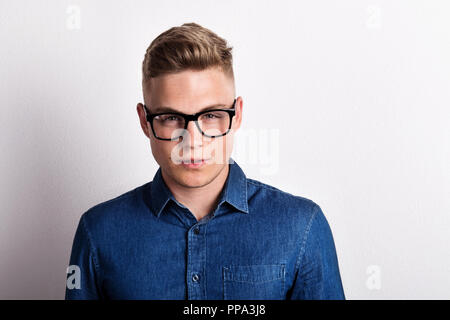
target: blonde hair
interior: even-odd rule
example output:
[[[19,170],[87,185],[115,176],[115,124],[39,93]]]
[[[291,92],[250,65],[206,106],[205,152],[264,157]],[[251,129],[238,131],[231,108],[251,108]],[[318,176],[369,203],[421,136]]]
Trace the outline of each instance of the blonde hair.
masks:
[[[152,41],[146,52],[142,65],[142,73],[143,77],[142,82],[144,84],[151,78],[170,73],[174,73],[189,69],[198,70],[200,71],[212,67],[217,67],[222,70],[225,74],[234,80],[234,76],[232,62],[232,47],[227,46],[227,41],[210,30],[195,23],[184,23],[183,25],[171,28],[162,33]]]

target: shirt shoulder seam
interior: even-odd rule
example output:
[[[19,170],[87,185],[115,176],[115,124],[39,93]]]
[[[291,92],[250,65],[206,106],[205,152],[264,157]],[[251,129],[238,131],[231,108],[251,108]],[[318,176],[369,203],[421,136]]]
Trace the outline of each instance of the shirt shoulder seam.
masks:
[[[313,209],[313,213],[310,218],[303,236],[298,256],[296,260],[295,268],[295,272],[299,271],[300,263],[304,255],[305,250],[307,241],[309,237],[310,231],[314,220],[317,215],[319,206],[315,204]]]
[[[85,214],[81,219],[81,224],[84,231],[85,232],[89,247],[89,251],[92,252],[92,255],[95,269],[99,277],[99,281],[102,277],[100,269],[99,260],[97,256],[97,251],[94,245],[93,244],[92,238],[89,230],[86,224],[85,218]]]

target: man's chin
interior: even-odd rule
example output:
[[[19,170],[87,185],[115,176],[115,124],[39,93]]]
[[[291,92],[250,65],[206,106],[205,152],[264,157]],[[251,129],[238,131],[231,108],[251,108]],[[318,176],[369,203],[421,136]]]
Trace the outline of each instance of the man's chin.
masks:
[[[211,181],[207,179],[209,178],[208,177],[202,176],[203,177],[195,176],[184,174],[181,175],[177,175],[175,179],[176,179],[177,183],[185,187],[190,188],[197,188],[202,187],[206,185]]]

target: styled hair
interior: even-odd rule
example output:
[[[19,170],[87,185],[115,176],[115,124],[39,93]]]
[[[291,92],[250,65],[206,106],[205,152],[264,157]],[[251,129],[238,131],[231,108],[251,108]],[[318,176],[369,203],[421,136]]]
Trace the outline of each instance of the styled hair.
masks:
[[[195,23],[184,23],[183,25],[171,28],[162,33],[152,41],[146,52],[142,65],[143,85],[150,79],[161,75],[178,72],[190,69],[199,71],[213,67],[217,67],[223,71],[230,78],[234,79],[232,56],[232,47],[228,46],[226,40],[220,37],[214,32]]]

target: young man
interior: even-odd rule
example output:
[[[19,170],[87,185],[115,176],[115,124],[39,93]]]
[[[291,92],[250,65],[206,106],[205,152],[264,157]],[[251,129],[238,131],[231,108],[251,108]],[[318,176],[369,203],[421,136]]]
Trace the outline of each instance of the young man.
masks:
[[[332,233],[320,207],[311,200],[290,194],[255,180],[247,178],[237,163],[230,158],[234,134],[242,123],[243,99],[235,95],[231,48],[224,39],[195,23],[187,23],[170,29],[158,36],[148,48],[143,63],[143,86],[144,104],[137,104],[137,111],[143,132],[149,139],[154,158],[160,166],[152,181],[91,208],[82,215],[74,239],[68,272],[66,299],[345,299],[344,295]]]

